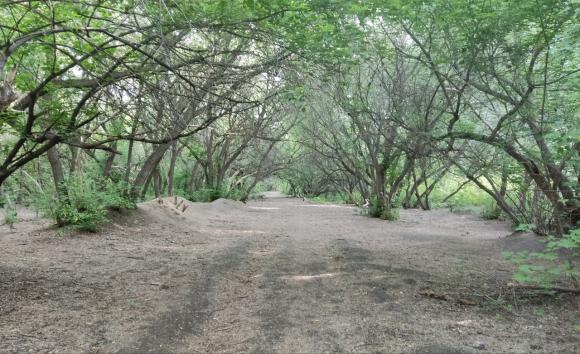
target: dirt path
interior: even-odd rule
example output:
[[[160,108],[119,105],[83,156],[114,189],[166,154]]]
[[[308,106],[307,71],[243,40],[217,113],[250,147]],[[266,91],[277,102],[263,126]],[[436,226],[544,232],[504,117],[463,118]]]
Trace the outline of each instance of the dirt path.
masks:
[[[0,228],[0,353],[42,352],[51,353],[101,352],[106,353],[213,353],[217,352],[288,353],[356,352],[383,353],[578,352],[578,300],[571,295],[552,300],[503,291],[512,268],[502,260],[500,250],[528,245],[531,239],[503,238],[510,233],[506,225],[469,215],[456,215],[443,211],[403,211],[398,222],[386,222],[360,216],[359,209],[335,205],[319,205],[271,194],[264,200],[243,204],[221,201],[211,204],[190,204],[184,213],[167,199],[161,206],[155,202],[145,203],[129,222],[119,222],[101,234],[61,235],[36,219],[21,223],[15,233]]]

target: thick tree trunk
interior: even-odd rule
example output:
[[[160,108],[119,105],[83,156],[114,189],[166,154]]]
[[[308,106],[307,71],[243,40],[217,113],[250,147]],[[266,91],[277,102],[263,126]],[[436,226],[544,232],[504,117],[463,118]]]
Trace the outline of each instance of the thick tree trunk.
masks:
[[[141,190],[140,195],[140,199],[143,200],[146,198],[147,192],[151,183],[151,181],[153,177],[153,173],[151,174],[150,174]]]
[[[133,183],[131,195],[136,196],[143,187],[145,183],[149,177],[157,167],[167,150],[170,148],[171,142],[167,143],[156,146],[154,150],[145,161]]]

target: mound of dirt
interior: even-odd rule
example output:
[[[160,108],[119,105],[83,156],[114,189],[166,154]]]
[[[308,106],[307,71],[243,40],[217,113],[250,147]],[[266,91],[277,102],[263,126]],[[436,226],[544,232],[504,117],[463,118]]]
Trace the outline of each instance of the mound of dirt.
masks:
[[[183,198],[177,197],[166,197],[152,200],[138,204],[138,208],[144,211],[156,211],[163,210],[170,211],[178,215],[184,214],[195,204]]]
[[[211,203],[211,209],[216,212],[226,212],[234,210],[240,210],[245,208],[245,206],[242,202],[221,198],[220,198]]]
[[[224,199],[219,199],[211,203],[194,203],[180,197],[169,197],[165,198],[156,199],[138,204],[137,213],[133,218],[136,222],[145,225],[152,222],[160,222],[174,225],[183,228],[199,227],[204,224],[210,219],[218,215],[241,211],[245,209],[245,205],[241,202]]]
[[[169,197],[165,198],[156,199],[138,204],[136,218],[143,220],[145,225],[152,222],[161,222],[176,225],[191,225],[195,223],[203,209],[198,203],[193,203],[183,198],[177,197]]]

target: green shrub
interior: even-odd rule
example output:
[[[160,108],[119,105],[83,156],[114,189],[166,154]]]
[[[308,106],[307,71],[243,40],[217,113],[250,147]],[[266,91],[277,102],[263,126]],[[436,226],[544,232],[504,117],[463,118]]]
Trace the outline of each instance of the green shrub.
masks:
[[[526,251],[514,253],[510,252],[504,252],[502,256],[518,267],[513,279],[519,282],[532,284],[541,286],[547,289],[551,288],[556,282],[564,278],[570,278],[576,287],[578,284],[577,279],[580,273],[575,263],[580,255],[580,229],[574,229],[561,238],[556,238],[551,236],[547,239],[545,249],[541,252],[530,252]]]
[[[390,208],[383,211],[380,217],[385,220],[392,221],[398,220],[400,215],[399,213],[399,209],[394,208]]]
[[[488,220],[495,220],[500,219],[501,215],[501,209],[494,203],[486,203],[480,213],[481,217]]]
[[[225,184],[224,186],[217,188],[204,188],[188,193],[183,193],[184,197],[189,200],[193,202],[212,202],[218,199],[222,198],[240,201],[241,200],[248,197],[246,194],[247,192],[241,188],[232,188]],[[249,198],[257,198],[260,193],[255,189],[249,197]]]
[[[519,232],[533,232],[536,228],[535,224],[518,224],[514,229],[514,231]]]
[[[366,214],[371,217],[378,218],[385,220],[392,221],[398,220],[399,216],[399,209],[392,207],[387,208],[383,206],[381,202],[378,198],[374,198],[367,210]]]
[[[16,209],[12,200],[8,194],[7,193],[3,193],[3,202],[2,207],[4,207],[4,224],[9,226],[11,230],[12,229],[14,228],[14,224],[18,222],[18,218]]]
[[[385,210],[384,207],[378,198],[373,198],[373,199],[370,204],[368,211],[368,215],[375,218],[381,218]]]
[[[60,187],[58,198],[51,193],[43,195],[37,202],[37,208],[42,212],[43,216],[47,217],[56,221],[59,226],[70,226],[81,230],[94,232],[102,225],[107,222],[107,214],[109,210],[114,210],[131,209],[135,208],[135,204],[127,198],[123,196],[123,188],[108,180],[80,175],[73,175],[64,181]]]
[[[203,188],[187,194],[186,198],[193,202],[212,202],[222,197],[222,193],[221,189],[209,188]]]
[[[12,229],[14,228],[14,224],[18,222],[18,217],[17,212],[15,208],[11,206],[6,206],[5,210],[4,219],[4,224],[9,226],[11,230]]]

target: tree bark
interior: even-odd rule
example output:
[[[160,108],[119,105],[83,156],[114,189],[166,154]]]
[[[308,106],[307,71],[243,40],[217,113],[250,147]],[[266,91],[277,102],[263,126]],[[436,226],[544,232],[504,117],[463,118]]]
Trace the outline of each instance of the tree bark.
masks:
[[[47,157],[49,161],[51,168],[54,183],[57,196],[61,194],[62,184],[64,181],[64,172],[61,160],[56,145],[47,151]]]
[[[116,154],[113,152],[108,152],[107,157],[103,170],[103,175],[106,179],[111,177],[111,172]],[[112,150],[116,150],[117,146],[117,142],[114,142],[111,146]]]
[[[149,177],[157,167],[166,152],[170,148],[171,142],[167,143],[158,145],[145,161],[138,174],[134,181],[132,188],[132,195],[135,196],[138,194],[140,189],[144,187],[145,183]]]

